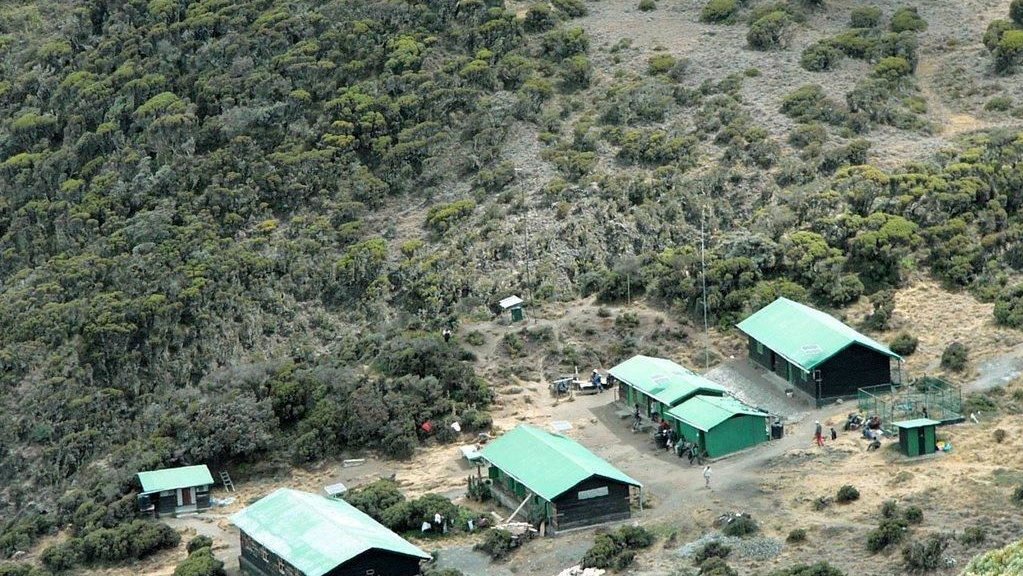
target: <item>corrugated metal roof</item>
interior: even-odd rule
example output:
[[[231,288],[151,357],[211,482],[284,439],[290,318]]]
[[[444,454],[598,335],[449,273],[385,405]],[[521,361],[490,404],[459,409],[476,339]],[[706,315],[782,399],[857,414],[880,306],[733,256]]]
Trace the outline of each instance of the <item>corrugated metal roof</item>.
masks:
[[[893,358],[902,358],[885,346],[851,328],[828,314],[785,298],[779,298],[736,325],[738,329],[805,371],[812,370],[839,352],[853,344],[858,344]]]
[[[700,395],[692,398],[670,410],[667,415],[690,425],[705,432],[710,430],[733,416],[742,414],[766,417],[766,414],[748,406],[731,396],[712,396]]]
[[[577,484],[595,475],[637,486],[641,484],[571,439],[528,425],[521,425],[483,447],[481,454],[484,459],[524,485],[532,492],[549,501],[554,499]]]
[[[212,485],[214,482],[210,472],[206,465],[191,466],[143,472],[137,474],[143,489],[143,494],[151,493],[182,488],[206,485]]]
[[[935,420],[924,418],[919,418],[910,420],[895,422],[892,425],[896,427],[909,429],[914,428],[919,428],[925,426],[935,426],[940,424],[940,422]]]
[[[668,406],[681,400],[702,392],[726,394],[725,388],[667,359],[637,355],[617,365],[609,370],[610,374]]]
[[[329,498],[305,492],[281,488],[232,516],[231,521],[253,539],[308,576],[321,576],[368,550],[377,549],[425,559],[430,556],[343,500]]]
[[[525,302],[519,297],[514,295],[503,299],[499,301],[499,305],[502,309],[506,309],[523,304]]]

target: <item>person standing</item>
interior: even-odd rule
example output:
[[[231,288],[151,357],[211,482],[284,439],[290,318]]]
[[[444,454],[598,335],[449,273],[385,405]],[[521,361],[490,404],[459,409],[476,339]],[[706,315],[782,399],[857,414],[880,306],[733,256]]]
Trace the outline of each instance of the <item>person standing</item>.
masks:
[[[705,481],[705,487],[710,489],[710,482],[712,474],[711,466],[707,465],[704,469],[703,474]]]
[[[452,334],[450,329],[448,328],[444,328],[442,335],[445,343],[449,343]]]
[[[834,427],[830,427],[830,433],[832,441],[836,440],[837,438],[837,433]]]
[[[822,431],[822,427],[819,421],[815,421],[815,431],[814,436],[817,447],[822,447],[824,444],[823,434]]]

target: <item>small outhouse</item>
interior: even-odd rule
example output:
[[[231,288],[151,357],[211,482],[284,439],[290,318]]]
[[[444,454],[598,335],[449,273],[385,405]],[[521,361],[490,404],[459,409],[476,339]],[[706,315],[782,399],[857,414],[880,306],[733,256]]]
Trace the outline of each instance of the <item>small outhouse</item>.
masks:
[[[145,512],[153,512],[156,516],[182,514],[210,508],[210,489],[214,482],[207,465],[192,466],[143,472],[137,474],[142,490],[139,500],[140,509]]]
[[[510,311],[512,322],[518,322],[524,320],[524,300],[517,296],[514,295],[499,301],[499,305],[502,311]]]
[[[901,452],[910,457],[932,454],[936,451],[936,426],[940,424],[939,421],[923,418],[904,421],[894,422],[893,426],[899,430],[899,440]]]

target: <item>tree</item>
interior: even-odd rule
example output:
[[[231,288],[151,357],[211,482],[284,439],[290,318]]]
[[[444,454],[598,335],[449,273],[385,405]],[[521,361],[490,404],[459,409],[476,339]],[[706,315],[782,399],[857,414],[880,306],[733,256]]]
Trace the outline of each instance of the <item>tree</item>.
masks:
[[[996,322],[1003,325],[1016,328],[1023,326],[1023,284],[1016,284],[1002,290],[996,298],[993,311]]]

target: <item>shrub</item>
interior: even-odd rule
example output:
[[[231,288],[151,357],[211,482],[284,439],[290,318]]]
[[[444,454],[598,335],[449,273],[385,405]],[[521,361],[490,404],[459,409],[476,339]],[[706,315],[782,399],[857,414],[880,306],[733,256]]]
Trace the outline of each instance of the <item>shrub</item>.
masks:
[[[731,551],[731,547],[727,546],[716,540],[707,543],[697,550],[694,554],[693,559],[696,564],[701,564],[706,560],[713,557],[727,558]]]
[[[1003,443],[1007,436],[1007,432],[1003,429],[999,428],[993,432],[993,437],[996,443],[1000,444]]]
[[[747,34],[747,40],[750,47],[759,50],[767,50],[776,48],[785,44],[789,27],[792,21],[788,14],[782,11],[774,11],[760,18],[752,23]]]
[[[561,72],[564,83],[564,87],[568,89],[583,89],[589,86],[592,74],[592,66],[589,59],[582,55],[577,55],[566,58],[561,64]]]
[[[587,9],[582,0],[552,0],[553,6],[571,18],[581,17],[587,15]]]
[[[770,573],[770,576],[846,576],[842,571],[826,562],[819,562],[812,565],[799,564],[792,567]]]
[[[613,533],[614,537],[624,545],[627,549],[637,549],[650,547],[654,541],[654,535],[646,529],[640,526],[623,526]]]
[[[202,548],[212,548],[213,541],[210,537],[202,535],[197,535],[189,541],[186,547],[186,551],[190,554]]]
[[[650,547],[654,540],[653,535],[644,528],[636,526],[624,526],[613,532],[597,536],[592,547],[586,552],[582,560],[582,567],[587,568],[612,568],[619,570],[630,564],[634,557],[634,549]]]
[[[395,482],[387,479],[379,479],[359,489],[350,490],[344,494],[344,499],[350,504],[376,520],[381,521],[385,510],[406,500]]]
[[[475,346],[482,346],[486,341],[485,337],[483,333],[477,330],[474,330],[465,335],[465,342],[470,345]]]
[[[909,569],[920,571],[931,571],[942,565],[942,555],[949,544],[949,537],[944,534],[931,534],[924,542],[911,542],[902,551],[904,562]]]
[[[0,576],[49,576],[49,574],[38,568],[29,564],[21,563],[0,563]]]
[[[828,496],[821,496],[814,499],[812,503],[812,507],[814,511],[821,511],[831,506],[833,502],[832,498]]]
[[[783,97],[780,111],[787,116],[801,122],[820,121],[834,122],[840,115],[837,110],[835,103],[827,98],[821,85],[804,85]]]
[[[899,519],[885,518],[880,523],[878,527],[870,531],[867,536],[867,548],[872,552],[878,552],[886,548],[891,545],[899,543],[905,538],[907,526],[906,521]]]
[[[447,498],[438,494],[427,494],[416,499],[398,503],[384,510],[381,516],[381,523],[396,532],[402,532],[419,528],[424,520],[431,520],[435,514],[439,513],[450,522],[459,516],[460,509]]]
[[[807,538],[807,531],[802,528],[798,528],[790,531],[786,538],[786,542],[793,543],[797,543],[804,542]]]
[[[990,22],[986,29],[982,39],[983,43],[990,53],[995,51],[1004,33],[1010,30],[1018,29],[1016,24],[1012,21],[999,19]]]
[[[699,17],[702,22],[714,23],[731,22],[739,9],[739,5],[738,0],[709,0],[704,6]]]
[[[890,29],[895,33],[908,31],[917,32],[922,31],[927,29],[927,24],[919,15],[915,7],[903,7],[896,11],[893,15],[890,22]]]
[[[1004,32],[999,40],[995,49],[993,52],[995,60],[995,70],[1001,73],[1011,73],[1019,63],[1023,54],[1023,31],[1019,30],[1009,30]]]
[[[890,343],[889,348],[894,352],[902,356],[907,356],[912,354],[916,351],[918,344],[918,338],[906,332],[899,332]]]
[[[601,534],[596,537],[593,546],[585,553],[581,562],[581,566],[585,568],[611,568],[615,558],[625,550],[608,534]]]
[[[987,535],[987,530],[981,526],[971,526],[964,529],[962,534],[959,537],[959,541],[966,546],[972,546],[985,542]]]
[[[855,7],[851,12],[850,17],[850,27],[855,28],[873,28],[879,26],[882,13],[880,9],[874,6]]]
[[[898,514],[898,508],[897,503],[893,500],[886,500],[881,504],[880,510],[882,518],[895,518]]]
[[[799,124],[789,133],[788,142],[793,146],[801,149],[812,145],[817,146],[823,145],[827,139],[827,130],[821,123],[812,123],[808,124]]]
[[[987,111],[1006,111],[1012,108],[1013,104],[1013,98],[1001,96],[992,98],[985,104],[984,109]]]
[[[943,368],[957,372],[963,370],[966,366],[968,358],[968,350],[966,346],[959,342],[952,342],[942,353],[940,364]]]
[[[504,558],[510,553],[512,549],[513,535],[508,531],[501,529],[493,529],[487,531],[482,542],[475,544],[474,549],[482,551],[488,554],[491,558],[496,560]]]
[[[740,537],[756,533],[759,529],[757,524],[750,516],[740,516],[734,518],[722,528],[722,533],[727,536]]]
[[[546,3],[537,3],[530,6],[527,11],[523,21],[523,28],[529,32],[539,32],[549,30],[556,26],[557,20],[551,11],[550,6]]]
[[[921,508],[917,506],[908,506],[903,513],[903,519],[909,524],[914,525],[922,523],[924,514]]]
[[[738,576],[736,571],[727,564],[724,559],[717,557],[713,557],[708,559],[700,565],[698,574],[701,576]]]
[[[830,70],[841,61],[844,56],[843,52],[828,42],[822,41],[811,45],[804,50],[801,56],[800,65],[805,69],[812,72],[820,72]]]
[[[638,7],[639,10],[645,12],[652,11],[656,9],[656,4],[655,0],[640,0]]]
[[[881,78],[892,82],[896,82],[911,75],[913,71],[911,65],[905,58],[896,56],[890,56],[884,58],[873,67],[872,74],[876,77]]]
[[[1012,0],[1009,9],[1009,15],[1012,21],[1019,25],[1023,25],[1023,0]]]
[[[435,205],[429,208],[425,223],[426,227],[437,232],[443,232],[449,229],[456,223],[466,218],[472,214],[476,207],[476,203],[471,200],[462,200],[451,203]]]
[[[1011,501],[1018,506],[1023,506],[1023,484],[1015,488],[1011,497]]]
[[[177,566],[174,571],[173,576],[225,576],[224,563],[214,556],[210,547],[200,547],[190,553],[187,559]]]
[[[844,485],[839,488],[836,496],[835,501],[839,503],[847,503],[859,500],[860,494],[856,488],[850,485]]]
[[[648,60],[648,72],[652,75],[670,74],[678,64],[678,60],[671,55],[662,53],[651,57]]]

